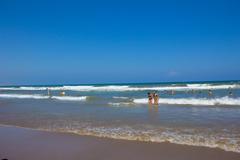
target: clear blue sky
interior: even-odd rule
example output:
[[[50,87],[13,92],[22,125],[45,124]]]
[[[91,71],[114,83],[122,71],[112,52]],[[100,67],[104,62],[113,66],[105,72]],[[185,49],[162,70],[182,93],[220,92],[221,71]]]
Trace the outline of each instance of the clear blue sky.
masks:
[[[240,1],[226,0],[199,0],[185,1],[187,0],[143,1],[139,0],[135,1],[128,0],[114,1],[70,1],[48,1],[0,0],[0,85],[18,84],[91,83],[118,82],[143,82],[217,80],[232,80],[240,79]]]

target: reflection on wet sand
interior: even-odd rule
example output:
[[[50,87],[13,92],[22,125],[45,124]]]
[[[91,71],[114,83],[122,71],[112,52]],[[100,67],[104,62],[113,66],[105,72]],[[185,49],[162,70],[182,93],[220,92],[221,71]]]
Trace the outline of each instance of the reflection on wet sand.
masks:
[[[160,106],[156,105],[149,104],[148,107],[148,116],[150,117],[147,117],[151,120],[153,120],[157,121],[159,116],[159,112],[158,107]]]

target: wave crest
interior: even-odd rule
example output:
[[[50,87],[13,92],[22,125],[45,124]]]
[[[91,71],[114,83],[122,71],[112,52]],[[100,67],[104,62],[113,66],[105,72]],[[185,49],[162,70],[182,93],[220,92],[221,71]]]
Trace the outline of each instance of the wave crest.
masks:
[[[53,99],[65,101],[81,101],[86,100],[87,97],[85,96],[76,97],[70,96],[56,96],[48,97],[50,96],[35,94],[31,95],[27,94],[29,95],[25,94],[0,94],[0,98],[11,98],[26,99]]]
[[[223,84],[219,85],[205,84],[188,84],[184,86],[178,86],[172,85],[168,86],[164,86],[144,87],[130,86],[124,85],[120,86],[116,85],[98,86],[68,86],[46,87],[48,86],[40,87],[24,87],[26,86],[18,87],[1,87],[0,90],[48,90],[46,89],[55,90],[62,90],[81,91],[148,91],[152,90],[156,91],[173,90],[177,90],[181,91],[188,90],[206,90],[229,89],[239,89],[240,87],[240,85],[238,84]]]
[[[210,99],[204,98],[160,98],[159,101],[160,104],[169,104],[186,105],[240,105],[240,98],[233,98],[227,97],[223,97],[221,98],[214,98]],[[146,104],[148,103],[148,99],[146,98],[142,98],[140,99],[134,99],[133,102],[135,103],[142,104]]]

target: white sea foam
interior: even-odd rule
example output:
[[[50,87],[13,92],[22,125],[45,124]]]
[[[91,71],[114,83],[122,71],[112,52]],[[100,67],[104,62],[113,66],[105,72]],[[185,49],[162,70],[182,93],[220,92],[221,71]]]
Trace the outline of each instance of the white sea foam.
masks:
[[[66,90],[81,91],[127,91],[129,88],[129,86],[115,86],[111,85],[109,86],[64,86],[62,87]]]
[[[180,144],[195,146],[203,146],[213,148],[220,148],[227,151],[240,152],[240,148],[239,144],[240,140],[238,137],[238,133],[234,132],[228,133],[230,132],[223,131],[217,132],[210,129],[203,130],[182,128],[183,129],[163,128],[155,128],[148,125],[146,130],[144,125],[137,128],[128,126],[108,127],[95,127],[88,124],[79,124],[78,128],[67,127],[69,126],[63,127],[64,126],[53,128],[41,128],[41,129],[53,131],[58,132],[58,131],[62,132],[66,132],[75,133],[81,135],[88,135],[100,137],[106,137],[116,139],[132,140],[152,142],[169,142],[173,143]]]
[[[67,86],[47,87],[48,86],[40,87],[32,87],[28,86],[16,87],[1,87],[0,90],[47,90],[48,88],[51,90],[63,90],[82,91],[136,91],[155,90],[159,91],[168,90],[206,90],[213,89],[211,90],[220,89],[240,89],[240,85],[238,84],[223,84],[219,85],[205,84],[188,84],[185,86],[177,86],[175,85],[163,86],[145,87],[138,87],[123,85],[122,86],[118,85],[97,86]]]
[[[33,95],[29,95],[25,94],[26,95],[22,94],[0,94],[0,98],[12,98],[27,99],[46,99],[50,97],[47,96],[35,94]]]
[[[56,90],[65,90],[82,91],[136,91],[155,90],[161,91],[166,90],[200,90],[219,89],[227,89],[232,88],[232,89],[236,88],[240,88],[240,85],[235,84],[229,85],[219,85],[201,84],[190,84],[186,86],[164,86],[146,87],[142,87],[126,86],[116,86],[112,85],[108,86],[72,86],[54,87],[53,87],[49,89]]]
[[[19,87],[19,90],[47,90],[47,87]]]
[[[123,102],[115,103],[109,102],[108,104],[112,106],[120,106],[127,105],[125,106],[133,105],[135,103],[127,102]]]
[[[188,87],[206,87],[211,86],[211,84],[187,84]]]
[[[205,98],[160,98],[159,101],[160,104],[169,104],[186,105],[240,105],[240,98],[233,98],[227,97],[223,97],[221,98],[213,98],[209,99]],[[148,99],[147,98],[144,98],[140,99],[134,99],[133,102],[135,103],[144,104],[148,103]]]
[[[22,90],[18,87],[0,87],[0,90]]]
[[[86,100],[87,97],[85,96],[76,97],[70,96],[52,96],[51,98],[59,100],[68,101],[82,101]]]
[[[86,100],[87,97],[85,96],[76,97],[70,96],[54,96],[50,97],[45,95],[33,94],[34,95],[24,94],[0,94],[0,98],[10,98],[25,99],[53,99],[65,101],[81,101]]]
[[[202,90],[217,89],[229,89],[240,88],[240,85],[238,84],[227,84],[223,85],[222,83],[222,85],[218,85],[204,84],[187,84],[187,88],[195,90]]]
[[[123,97],[113,96],[114,99],[129,99],[129,97]]]
[[[240,105],[240,98],[232,98],[225,96],[227,97],[215,98],[160,98],[159,100],[159,104],[167,104],[186,105]],[[49,98],[58,100],[67,101],[83,101],[87,99],[87,96],[78,96],[80,97],[74,96],[54,96],[50,97],[45,95],[35,94],[0,94],[0,98],[9,98],[28,99],[49,99]],[[140,98],[138,99],[133,99],[133,103],[134,103],[137,104],[146,104],[148,103],[148,99],[146,98]],[[129,102],[120,102],[118,103],[110,103],[108,104],[115,105],[128,105],[133,104]],[[121,97],[119,98],[124,98],[129,99],[128,97]]]

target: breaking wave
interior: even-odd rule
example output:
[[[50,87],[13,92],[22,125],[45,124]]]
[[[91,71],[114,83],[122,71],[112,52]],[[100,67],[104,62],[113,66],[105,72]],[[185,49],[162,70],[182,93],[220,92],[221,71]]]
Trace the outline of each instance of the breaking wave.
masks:
[[[87,96],[74,97],[72,96],[55,96],[51,97],[51,98],[64,101],[82,101],[87,99]]]
[[[222,98],[160,98],[159,100],[159,104],[184,105],[240,105],[240,98],[220,97]],[[7,98],[26,99],[52,99],[64,101],[83,101],[87,99],[89,97],[85,96],[52,96],[50,97],[46,95],[34,94],[0,94],[0,98]],[[148,99],[146,98],[138,98],[132,99],[128,97],[116,97],[114,98],[121,99],[129,99],[129,102],[107,103],[110,105],[125,105],[142,104],[146,104],[148,103]]]
[[[50,96],[39,95],[37,94],[33,95],[29,95],[25,94],[27,95],[21,94],[0,94],[0,98],[12,98],[27,99],[48,99],[49,97]]]
[[[129,97],[123,97],[113,96],[114,99],[129,99]]]
[[[159,101],[160,104],[168,104],[185,105],[240,105],[240,98],[220,97],[222,98],[214,98],[210,99],[204,98],[160,98]],[[135,103],[144,104],[148,103],[148,99],[146,98],[143,98],[139,99],[134,99],[133,102]]]
[[[22,94],[0,94],[0,98],[11,98],[26,99],[53,99],[65,101],[81,101],[86,100],[87,97],[85,96],[76,97],[70,96],[56,96],[48,97],[50,96],[36,94],[32,95]]]
[[[27,86],[17,87],[1,87],[0,90],[46,90],[48,89],[53,90],[62,90],[81,91],[142,91],[153,90],[157,91],[172,90],[180,90],[178,91],[185,90],[206,90],[213,89],[211,90],[224,89],[240,89],[240,85],[238,84],[221,84],[217,85],[209,84],[187,84],[183,86],[170,85],[168,86],[160,86],[158,85],[153,87],[135,86],[122,85],[120,86],[116,85],[98,86],[56,86],[46,87],[48,86],[42,87],[34,87],[30,86],[26,87]]]
[[[115,103],[109,102],[108,105],[115,106],[121,106],[126,105],[124,106],[134,105],[134,103],[128,102],[117,102]]]

